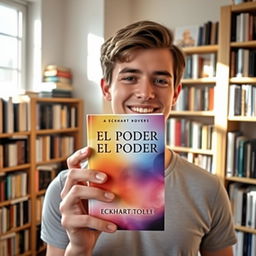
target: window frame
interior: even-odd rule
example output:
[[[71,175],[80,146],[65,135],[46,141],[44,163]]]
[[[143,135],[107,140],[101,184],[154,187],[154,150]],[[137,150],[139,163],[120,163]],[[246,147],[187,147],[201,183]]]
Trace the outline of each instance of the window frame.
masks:
[[[18,53],[17,60],[20,64],[20,70],[18,66],[18,70],[20,73],[20,79],[18,79],[18,83],[16,86],[16,90],[20,91],[21,90],[25,90],[26,88],[26,48],[27,28],[26,30],[27,24],[27,2],[22,0],[0,0],[0,5],[15,9],[21,12],[22,12],[22,37],[20,38],[18,37],[19,40],[21,40],[21,46],[20,53]],[[17,38],[15,37],[10,36],[12,35],[5,34],[0,32],[1,35],[9,36],[9,38]],[[2,95],[2,88],[0,88],[0,91]],[[20,58],[22,59],[20,61],[19,57]],[[12,69],[7,69],[10,70],[14,70]]]

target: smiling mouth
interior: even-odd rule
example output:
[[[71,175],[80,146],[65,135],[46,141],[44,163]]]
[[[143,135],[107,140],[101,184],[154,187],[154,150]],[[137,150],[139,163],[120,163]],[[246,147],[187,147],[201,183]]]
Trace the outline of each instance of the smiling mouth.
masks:
[[[134,112],[139,113],[144,113],[142,114],[148,113],[152,113],[156,111],[157,109],[158,108],[148,107],[138,107],[130,106],[129,109]]]

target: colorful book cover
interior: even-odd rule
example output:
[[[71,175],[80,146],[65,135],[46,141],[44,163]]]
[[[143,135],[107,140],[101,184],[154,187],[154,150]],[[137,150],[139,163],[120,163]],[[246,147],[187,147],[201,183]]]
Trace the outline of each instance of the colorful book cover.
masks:
[[[106,183],[100,185],[91,183],[90,185],[99,187],[105,190],[113,192],[116,195],[114,201],[110,203],[94,200],[89,200],[89,214],[96,217],[110,221],[116,224],[120,230],[164,230],[164,159],[165,143],[164,116],[161,114],[115,115],[87,115],[87,129],[88,145],[94,150],[88,161],[88,168],[101,171],[108,175],[108,179]]]

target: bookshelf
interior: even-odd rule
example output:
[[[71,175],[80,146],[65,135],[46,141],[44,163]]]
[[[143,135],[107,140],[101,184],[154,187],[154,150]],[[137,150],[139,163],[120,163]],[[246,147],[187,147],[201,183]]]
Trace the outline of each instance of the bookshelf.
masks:
[[[168,124],[169,128],[167,138],[172,149],[185,157],[190,161],[208,170],[208,171],[216,174],[218,169],[216,167],[217,158],[214,152],[214,142],[216,138],[215,123],[214,98],[216,83],[216,63],[218,52],[218,45],[204,45],[200,46],[188,47],[182,49],[185,54],[187,66],[190,66],[189,62],[192,60],[191,70],[186,70],[182,82],[183,88],[179,99],[171,114]],[[205,65],[209,66],[211,70],[209,73],[203,74],[201,69]],[[203,146],[206,136],[210,142],[211,145]],[[205,56],[210,57],[205,64],[200,61],[201,57],[203,60]],[[177,141],[177,136],[182,138],[186,137],[186,141]],[[204,133],[203,130],[206,130],[205,136],[198,135],[198,133]],[[196,139],[201,142],[193,142],[194,138],[200,136]],[[198,124],[200,125],[198,132],[193,132],[199,128],[197,128]],[[180,119],[182,124],[180,126],[179,121]],[[173,124],[173,119],[177,121]],[[170,132],[174,130],[174,134]],[[211,130],[209,133],[209,127]]]
[[[221,95],[221,101],[216,106],[216,124],[219,130],[221,131],[217,141],[218,168],[220,169],[220,177],[223,181],[229,193],[234,217],[235,225],[238,235],[238,244],[236,250],[239,251],[242,246],[246,252],[250,246],[248,241],[255,241],[256,227],[252,222],[256,206],[252,201],[254,197],[253,192],[256,188],[256,176],[253,174],[255,169],[253,159],[255,152],[252,140],[256,138],[256,119],[255,106],[253,107],[256,101],[254,89],[256,92],[256,75],[254,70],[250,70],[249,67],[256,67],[254,62],[256,47],[255,23],[256,15],[256,2],[247,2],[241,4],[225,6],[221,7],[220,22],[220,34],[219,42],[216,90],[216,95]]]
[[[17,248],[15,252],[9,250],[7,255],[39,255],[44,252],[45,248],[39,236],[41,216],[41,209],[46,188],[50,181],[65,165],[66,158],[77,149],[82,147],[82,117],[83,105],[82,100],[73,98],[41,98],[24,96],[27,102],[26,109],[22,118],[26,119],[26,127],[25,131],[18,131],[22,128],[14,128],[10,133],[5,126],[0,134],[0,225],[0,252],[4,252],[7,248]],[[24,141],[24,148],[26,152],[26,159],[20,164],[15,161],[13,164],[11,155],[19,155],[21,151],[17,148],[20,146],[15,145],[16,141]],[[12,115],[11,123],[18,119],[17,114]],[[2,110],[3,117],[4,119],[6,109]],[[20,109],[19,103],[17,108]]]

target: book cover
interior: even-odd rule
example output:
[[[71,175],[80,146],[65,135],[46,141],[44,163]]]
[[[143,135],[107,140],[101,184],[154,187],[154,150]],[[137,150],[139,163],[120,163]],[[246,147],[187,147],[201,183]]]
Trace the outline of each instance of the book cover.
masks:
[[[108,179],[106,183],[100,185],[91,183],[90,185],[99,187],[115,194],[115,198],[113,202],[107,203],[95,200],[89,200],[89,214],[96,217],[110,221],[116,224],[119,230],[164,230],[164,156],[165,144],[164,117],[162,114],[130,115],[125,114],[123,115],[87,115],[87,126],[88,146],[93,147],[93,152],[88,161],[88,168],[101,171],[108,175]]]

